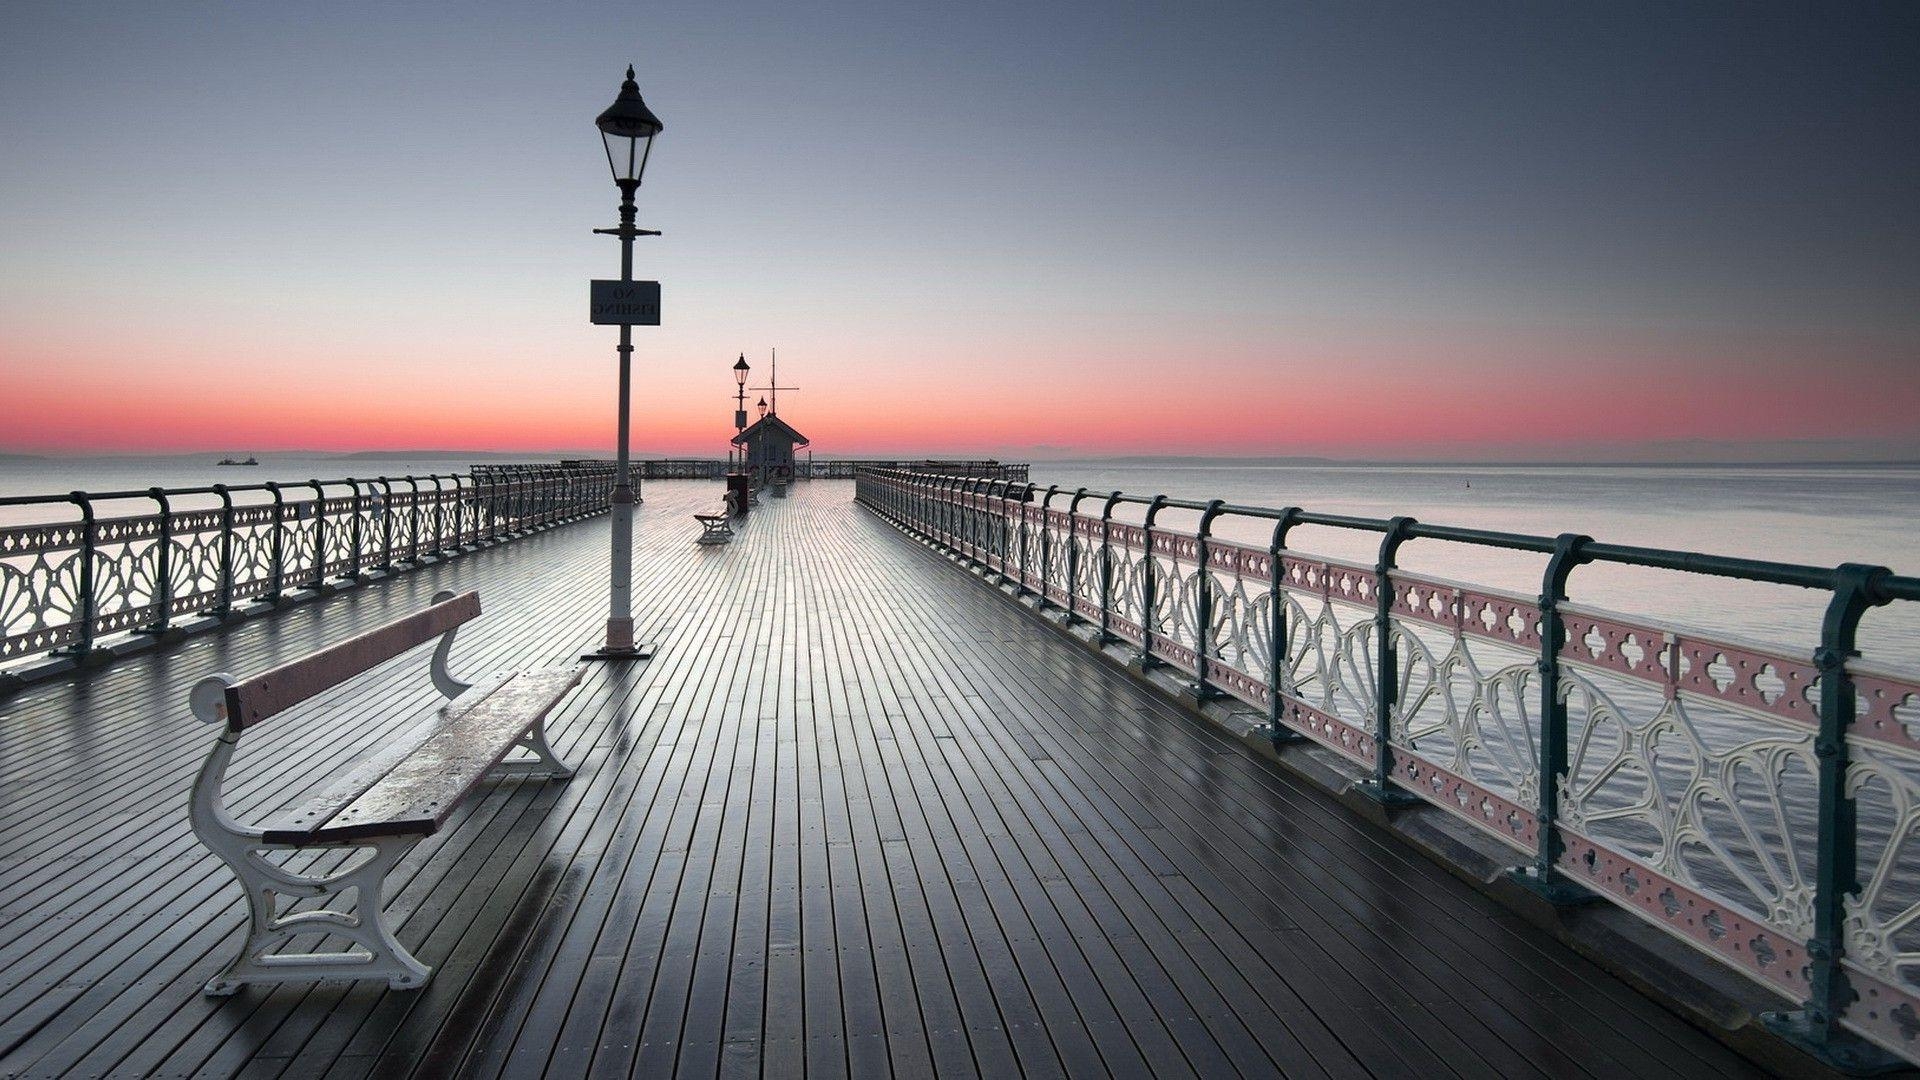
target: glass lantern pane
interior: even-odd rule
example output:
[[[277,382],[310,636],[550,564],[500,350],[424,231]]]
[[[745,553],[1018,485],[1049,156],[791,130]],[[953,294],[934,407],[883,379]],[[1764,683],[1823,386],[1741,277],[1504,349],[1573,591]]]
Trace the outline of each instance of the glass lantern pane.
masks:
[[[601,132],[610,168],[616,180],[637,180],[644,166],[644,155],[650,139],[625,137]]]

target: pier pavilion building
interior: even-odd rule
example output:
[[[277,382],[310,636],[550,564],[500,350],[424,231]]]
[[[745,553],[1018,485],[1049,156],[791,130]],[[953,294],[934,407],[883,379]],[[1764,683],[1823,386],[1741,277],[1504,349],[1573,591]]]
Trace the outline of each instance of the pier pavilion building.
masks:
[[[794,477],[795,450],[809,445],[808,438],[772,411],[734,437],[733,444],[745,450],[746,469],[762,483],[784,484]]]

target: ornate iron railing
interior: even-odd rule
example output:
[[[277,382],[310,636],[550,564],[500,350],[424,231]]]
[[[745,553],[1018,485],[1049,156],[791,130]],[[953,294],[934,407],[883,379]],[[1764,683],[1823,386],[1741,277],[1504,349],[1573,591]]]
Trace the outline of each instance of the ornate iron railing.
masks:
[[[1556,900],[1597,893],[1802,1005],[1768,1018],[1775,1030],[1841,1064],[1861,1064],[1875,1052],[1846,1031],[1910,1061],[1920,1060],[1920,677],[1861,667],[1854,637],[1863,613],[1884,603],[1920,601],[1920,580],[1862,564],[1822,568],[1601,543],[1581,535],[1533,536],[1319,513],[1046,488],[1006,481],[867,470],[857,477],[857,500],[891,521],[945,547],[1137,657],[1184,672],[1196,697],[1230,696],[1264,713],[1275,743],[1312,739],[1350,761],[1375,799],[1428,802],[1489,835],[1519,856],[1515,877]],[[1611,563],[1823,590],[1830,596],[1819,642],[1809,656],[1682,630],[1569,602],[1569,574],[1584,563]],[[1400,547],[1414,540],[1440,540],[1547,556],[1542,590],[1531,597],[1409,573],[1395,566]],[[1306,525],[1379,534],[1372,566],[1295,551],[1288,534]],[[1213,527],[1225,516],[1271,521],[1270,542],[1255,546],[1218,539]],[[1200,516],[1190,531],[1156,523],[1170,507]],[[1137,524],[1114,519],[1122,504],[1145,508]]]
[[[110,634],[167,632],[181,616],[203,613],[225,615],[247,601],[274,601],[296,590],[320,590],[331,581],[352,580],[371,570],[391,571],[605,510],[613,483],[610,467],[478,466],[469,474],[352,479],[0,498],[13,514],[48,520],[0,526],[0,664],[47,654],[88,655]]]

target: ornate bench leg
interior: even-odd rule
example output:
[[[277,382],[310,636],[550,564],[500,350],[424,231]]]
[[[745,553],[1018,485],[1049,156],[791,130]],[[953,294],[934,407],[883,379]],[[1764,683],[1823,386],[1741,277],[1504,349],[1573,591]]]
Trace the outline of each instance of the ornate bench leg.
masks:
[[[240,826],[226,813],[221,796],[222,781],[238,737],[229,731],[220,736],[196,780],[189,806],[190,823],[199,839],[234,872],[249,899],[249,933],[240,955],[204,987],[207,994],[230,995],[249,982],[308,982],[326,979],[386,979],[391,989],[415,988],[425,985],[432,972],[395,940],[381,904],[384,879],[418,837],[373,838],[332,846],[267,843],[261,830]],[[302,874],[267,861],[268,852],[327,849],[372,852],[344,870],[315,875]],[[272,953],[274,949],[304,933],[332,934],[348,939],[360,949],[328,953]],[[351,906],[281,914],[279,900],[333,896],[353,893]]]
[[[520,759],[501,762],[493,771],[496,776],[516,775],[557,779],[566,779],[574,775],[574,770],[560,758],[547,741],[545,730],[545,718],[541,717],[515,743],[516,747],[533,755],[533,760]]]
[[[240,955],[205,986],[207,995],[230,995],[247,983],[311,982],[326,979],[385,979],[391,989],[414,989],[426,985],[432,970],[415,958],[395,939],[380,902],[384,879],[415,841],[415,837],[370,839],[347,847],[372,850],[373,854],[344,872],[323,876],[299,875],[265,861],[263,852],[300,849],[290,845],[253,844],[237,859],[221,853],[247,889],[250,911],[249,935]],[[327,953],[273,953],[274,949],[306,933],[338,935],[359,948]],[[349,906],[279,914],[279,898],[343,895],[351,890],[354,898]]]

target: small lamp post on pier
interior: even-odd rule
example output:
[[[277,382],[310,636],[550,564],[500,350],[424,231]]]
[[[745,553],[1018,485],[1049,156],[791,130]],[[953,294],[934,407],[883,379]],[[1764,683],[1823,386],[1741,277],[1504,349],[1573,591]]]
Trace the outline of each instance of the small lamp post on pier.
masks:
[[[617,282],[594,281],[592,292],[592,322],[619,325],[618,449],[614,487],[610,497],[612,516],[610,607],[604,647],[582,659],[626,660],[650,657],[652,647],[635,645],[631,608],[631,572],[634,493],[631,482],[629,456],[631,397],[631,326],[659,324],[659,283],[632,281],[633,240],[642,235],[659,235],[658,231],[635,227],[635,195],[641,183],[653,139],[663,128],[661,120],[643,103],[630,65],[615,102],[595,118],[613,177],[621,193],[620,227],[593,231],[621,238],[621,277]]]
[[[744,398],[750,368],[742,353],[732,368],[736,384],[736,409],[733,417],[737,436],[729,442],[729,468],[726,480],[727,495],[733,516],[744,517],[753,503],[750,477],[745,469],[746,449],[738,446],[738,435],[745,429],[747,416]]]
[[[744,402],[745,385],[748,380],[750,365],[746,362],[742,352],[732,369],[736,383],[736,409],[734,415],[734,422],[737,434],[746,428],[746,410]],[[733,450],[731,442],[729,452],[731,457]]]

